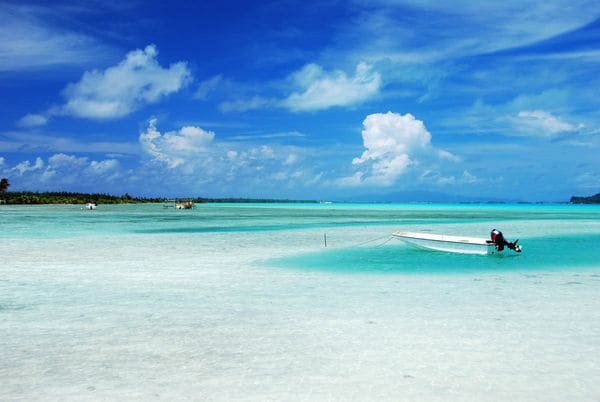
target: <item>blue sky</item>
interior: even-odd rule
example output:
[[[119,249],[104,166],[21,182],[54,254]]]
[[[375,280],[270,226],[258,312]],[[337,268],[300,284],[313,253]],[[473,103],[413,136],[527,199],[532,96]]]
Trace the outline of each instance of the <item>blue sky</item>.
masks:
[[[505,1],[501,2],[388,0],[303,2],[287,1],[152,2],[127,0],[118,2],[85,1],[0,1],[0,175],[11,180],[11,190],[61,190],[156,196],[261,197],[347,200],[488,199],[539,201],[563,201],[574,195],[596,194],[600,186],[600,1]]]

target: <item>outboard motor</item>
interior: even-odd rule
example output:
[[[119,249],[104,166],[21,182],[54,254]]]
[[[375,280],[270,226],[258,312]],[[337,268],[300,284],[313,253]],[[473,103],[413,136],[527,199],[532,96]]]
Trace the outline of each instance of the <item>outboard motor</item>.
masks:
[[[513,242],[508,242],[504,237],[501,231],[496,229],[491,230],[491,241],[495,244],[497,251],[503,251],[505,246],[512,250],[516,252],[521,252],[521,246],[517,245],[518,239]]]

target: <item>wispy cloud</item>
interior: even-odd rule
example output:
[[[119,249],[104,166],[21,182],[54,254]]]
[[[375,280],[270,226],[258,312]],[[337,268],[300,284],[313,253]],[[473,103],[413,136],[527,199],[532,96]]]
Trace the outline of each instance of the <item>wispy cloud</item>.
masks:
[[[0,4],[0,67],[0,71],[15,71],[28,70],[63,65],[82,65],[103,60],[114,55],[114,49],[90,36],[50,25],[46,14],[48,10],[33,6],[8,4]]]
[[[334,107],[349,107],[367,101],[378,93],[382,85],[382,76],[366,63],[359,63],[356,67],[353,75],[348,75],[345,71],[339,70],[328,71],[316,63],[312,63],[305,66],[288,77],[284,86],[289,91],[281,97],[263,97],[256,94],[253,98],[222,102],[219,109],[223,112],[230,112],[235,111],[242,112],[255,109],[266,108],[283,108],[295,112],[308,112],[328,109]]]
[[[48,117],[44,115],[38,114],[33,114],[29,113],[22,117],[17,123],[18,126],[26,128],[41,126],[45,125],[48,121]]]
[[[29,153],[38,152],[72,152],[95,153],[115,153],[132,155],[139,154],[139,144],[131,142],[99,141],[87,140],[84,136],[80,135],[74,138],[52,133],[44,134],[25,131],[14,131],[8,132],[0,133],[0,138],[4,137],[6,139],[0,141],[0,151]]]
[[[597,172],[587,171],[582,173],[575,177],[575,181],[579,187],[588,191],[598,191],[600,188],[600,174]]]
[[[302,138],[307,136],[305,134],[297,131],[291,131],[287,132],[263,133],[238,135],[227,138],[230,140],[240,141],[261,139],[296,138]]]
[[[243,112],[251,110],[270,107],[276,105],[277,101],[270,99],[264,98],[260,96],[255,96],[249,99],[244,99],[229,101],[222,102],[219,106],[220,111],[225,113],[230,112]]]
[[[599,38],[598,31],[600,27],[600,18],[592,13],[590,16],[592,18],[591,22],[582,26],[578,25],[568,30],[560,32],[545,39],[522,46],[514,47],[492,54],[496,57],[502,56],[511,57],[521,60],[529,60],[576,59],[582,61],[589,61],[598,60],[599,54],[597,43]]]
[[[473,2],[468,0],[449,3],[412,0],[378,0],[366,2],[356,0],[352,15],[334,31],[332,44],[325,48],[317,60],[324,65],[345,65],[366,61],[385,78],[386,87],[381,93],[385,97],[392,88],[412,89],[416,91],[414,98],[420,102],[429,101],[443,88],[445,94],[453,90],[481,92],[483,86],[495,88],[497,83],[506,94],[506,84],[515,88],[514,81],[522,81],[520,91],[543,90],[526,81],[542,80],[542,66],[527,73],[522,72],[530,66],[514,65],[502,76],[498,70],[491,72],[492,77],[482,83],[477,81],[477,74],[492,66],[507,68],[506,64],[521,61],[523,54],[511,53],[511,49],[530,46],[536,50],[535,55],[543,65],[544,58],[570,57],[592,61],[597,47],[593,32],[582,40],[584,44],[580,51],[567,54],[573,45],[570,41],[557,42],[547,47],[535,47],[539,43],[578,29],[596,20],[599,15],[588,11],[598,8],[595,0],[585,0],[576,7],[566,7],[563,0],[539,1]],[[571,78],[574,67],[561,65],[558,69],[550,67],[552,71],[544,78],[555,79],[552,75],[564,72]],[[499,52],[506,52],[504,57],[499,57]],[[491,55],[483,61],[482,55]],[[464,85],[474,85],[469,90]]]
[[[413,0],[377,0],[367,3],[357,0],[355,4],[358,11],[336,34],[337,45],[328,53],[331,58],[349,57],[354,58],[358,57],[371,61],[387,59],[402,63],[429,63],[493,52],[528,45],[578,28],[595,20],[598,16],[588,11],[597,7],[595,0],[585,0],[576,7],[565,7],[564,0],[534,1],[475,2],[467,0],[449,3]],[[352,51],[348,51],[348,43],[352,43]]]
[[[552,137],[560,133],[567,132],[573,132],[584,127],[581,125],[577,126],[567,122],[555,116],[548,112],[541,110],[528,110],[524,111],[520,111],[517,115],[517,119],[516,123],[520,131],[543,137]]]
[[[207,80],[201,82],[198,86],[194,95],[194,99],[201,100],[207,100],[209,95],[217,89],[219,85],[223,82],[223,76],[219,74],[219,75],[214,76]]]
[[[485,102],[478,98],[472,105],[462,110],[456,110],[448,117],[444,118],[441,122],[451,133],[476,134],[496,134],[496,138],[505,137],[536,137],[540,139],[554,139],[563,137],[569,133],[573,135],[586,135],[592,130],[587,127],[586,121],[581,114],[581,110],[586,108],[593,101],[594,95],[593,90],[585,88],[568,87],[563,89],[546,89],[538,93],[523,93],[502,102]]]

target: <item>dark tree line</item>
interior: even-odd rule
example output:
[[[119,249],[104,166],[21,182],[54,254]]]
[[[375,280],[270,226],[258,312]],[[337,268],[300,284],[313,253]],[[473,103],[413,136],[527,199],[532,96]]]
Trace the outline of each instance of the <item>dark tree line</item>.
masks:
[[[7,204],[84,204],[88,203],[105,204],[124,204],[135,203],[162,202],[163,198],[136,198],[126,194],[122,196],[116,196],[105,194],[94,194],[65,192],[4,192],[2,197]]]
[[[2,202],[8,204],[84,204],[88,203],[103,204],[120,204],[143,203],[158,203],[167,201],[167,198],[144,198],[134,197],[126,193],[121,196],[117,196],[106,194],[94,194],[71,192],[7,192],[11,182],[6,178],[0,179],[0,191]],[[195,203],[270,203],[274,202],[295,203],[313,203],[317,201],[309,200],[291,200],[269,199],[235,198],[208,198],[199,197],[186,199]]]
[[[10,183],[8,179],[6,178],[2,178],[0,181],[0,193],[3,193],[7,191],[10,186]]]

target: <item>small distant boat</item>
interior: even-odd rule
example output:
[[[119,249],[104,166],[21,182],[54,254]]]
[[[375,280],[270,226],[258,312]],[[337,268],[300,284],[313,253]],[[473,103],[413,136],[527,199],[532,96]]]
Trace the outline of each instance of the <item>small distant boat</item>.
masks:
[[[95,203],[88,203],[85,205],[85,209],[90,210],[95,210],[97,208],[97,204]]]
[[[497,254],[505,254],[513,251],[517,253],[521,252],[521,246],[517,244],[518,240],[512,243],[506,242],[500,232],[500,237],[494,240],[483,238],[444,235],[438,234],[414,232],[395,232],[391,235],[409,244],[422,248],[435,250],[455,253],[484,255]]]
[[[176,208],[177,209],[190,209],[194,208],[194,203],[191,201],[184,201],[182,202],[177,202],[175,206]]]

